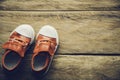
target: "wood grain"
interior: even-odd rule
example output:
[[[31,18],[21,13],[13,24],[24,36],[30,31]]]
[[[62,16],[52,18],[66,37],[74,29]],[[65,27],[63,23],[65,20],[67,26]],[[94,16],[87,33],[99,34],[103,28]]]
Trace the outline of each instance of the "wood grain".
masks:
[[[48,80],[67,80],[65,79],[70,80],[119,80],[120,78],[119,74],[120,76],[119,70],[120,70],[119,66],[120,62],[120,57],[118,56],[59,56],[55,58],[52,66],[53,66],[48,74],[45,79]]]
[[[9,0],[0,0],[0,60],[4,51],[2,48],[2,44],[7,41],[10,34],[18,25],[23,24],[30,24],[34,29],[36,33],[37,35],[37,33],[42,26],[46,25],[50,25],[56,28],[59,34],[60,41],[59,48],[53,60],[52,64],[48,73],[43,78],[43,79],[35,77],[32,72],[30,64],[31,62],[31,57],[32,51],[34,48],[34,42],[31,46],[26,53],[17,72],[15,73],[5,74],[3,71],[2,67],[0,66],[0,80],[55,80],[120,80],[120,0],[62,0]],[[0,61],[0,65],[1,65],[1,59]]]
[[[58,53],[63,54],[82,54],[80,53],[87,54],[85,53],[90,54],[119,54],[120,52],[120,47],[119,49],[120,43],[120,12],[118,11],[89,11],[71,12],[35,12],[11,11],[0,11],[0,44],[3,44],[8,38],[11,31],[16,27],[21,24],[25,24],[24,23],[32,25],[36,32],[37,33],[41,27],[47,24],[48,24],[55,27],[58,31],[60,39],[60,44],[59,48]]]
[[[46,11],[50,10],[49,11],[53,10],[57,11],[61,10],[65,11],[63,10],[74,10],[72,11],[77,10],[99,10],[97,11],[105,10],[103,11],[107,10],[111,10],[109,11],[114,10],[114,11],[118,10],[116,11],[120,10],[120,0],[63,0],[65,1],[57,0],[49,0],[51,1],[47,0],[16,0],[18,1],[14,0],[0,0],[0,10],[26,10],[24,11],[29,10],[39,10],[37,11],[41,10]]]
[[[62,55],[58,55],[60,56],[55,56],[52,64],[50,69],[48,73],[42,80],[119,80],[120,78],[120,56],[78,56]],[[12,78],[7,79],[10,80],[10,79],[15,80],[38,80],[39,78],[35,79],[37,78],[32,74],[30,64],[30,59],[27,59],[23,62],[25,63],[24,68],[21,69],[22,73],[18,72],[17,73],[16,75],[15,73],[13,77],[12,75]],[[5,76],[6,75],[2,73],[2,69],[0,67],[0,74],[1,80],[7,80]]]

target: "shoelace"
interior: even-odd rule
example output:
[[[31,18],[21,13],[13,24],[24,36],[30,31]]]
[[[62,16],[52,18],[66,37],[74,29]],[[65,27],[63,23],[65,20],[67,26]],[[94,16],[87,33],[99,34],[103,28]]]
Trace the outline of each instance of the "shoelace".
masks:
[[[23,45],[21,46],[25,47],[29,44],[24,41],[18,38],[11,38],[10,37],[9,42],[16,43],[18,44],[16,45]]]
[[[39,47],[41,43],[42,45],[42,43],[45,44],[47,42],[50,46],[50,47],[54,52],[56,44],[56,43],[50,40],[43,40],[45,39],[38,41]]]
[[[45,39],[39,41],[36,43],[40,44],[45,42],[49,42],[49,43],[57,45],[55,44],[57,43],[53,43],[55,42],[48,40],[43,40]]]

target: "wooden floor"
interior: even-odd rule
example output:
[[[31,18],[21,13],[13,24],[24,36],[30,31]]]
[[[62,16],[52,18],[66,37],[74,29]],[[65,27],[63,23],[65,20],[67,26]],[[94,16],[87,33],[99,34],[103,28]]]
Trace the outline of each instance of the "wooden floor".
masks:
[[[57,0],[0,0],[0,54],[0,59],[4,51],[1,47],[1,46],[8,38],[11,31],[21,24],[30,24],[35,30],[36,34],[42,26],[49,24],[49,25],[54,26],[57,30],[59,34],[60,39],[60,43],[59,48],[55,56],[52,64],[48,73],[44,78],[43,76],[43,80],[120,80],[120,0],[63,0],[65,1]],[[23,69],[21,69],[22,72],[11,76],[14,76],[14,79],[10,79],[9,77],[4,74],[2,69],[0,66],[0,80],[38,80],[32,74],[31,69],[29,63],[30,65],[31,54],[27,54],[23,61],[24,65],[23,64]],[[27,53],[32,51],[32,49],[28,49]],[[0,62],[1,64],[1,59]]]

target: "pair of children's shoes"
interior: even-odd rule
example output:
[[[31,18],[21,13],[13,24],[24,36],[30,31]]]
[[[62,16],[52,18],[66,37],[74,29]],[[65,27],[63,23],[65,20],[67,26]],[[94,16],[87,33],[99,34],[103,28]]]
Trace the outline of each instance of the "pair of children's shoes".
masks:
[[[18,67],[26,52],[26,51],[31,44],[32,44],[34,40],[34,36],[35,36],[33,28],[30,25],[25,24],[18,26],[10,35],[10,36],[9,40],[5,43],[4,43],[2,47],[6,50],[5,51],[2,57],[2,64],[3,68],[4,68],[8,71],[12,71],[16,69]],[[50,65],[56,50],[58,46],[59,41],[58,40],[58,35],[56,29],[48,25],[44,26],[39,30],[39,31],[36,37],[35,45],[32,56],[31,63],[31,67],[33,71],[38,72],[43,72],[43,74],[46,73],[49,68]]]

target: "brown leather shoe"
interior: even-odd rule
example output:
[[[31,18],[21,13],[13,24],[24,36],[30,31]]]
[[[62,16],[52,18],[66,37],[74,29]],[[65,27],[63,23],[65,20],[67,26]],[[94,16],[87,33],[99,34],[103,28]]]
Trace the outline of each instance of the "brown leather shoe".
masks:
[[[33,42],[34,36],[34,31],[30,25],[24,24],[25,25],[21,25],[16,28],[11,34],[9,39],[5,44],[4,43],[2,47],[6,50],[5,51],[2,57],[2,64],[3,68],[9,71],[11,71],[17,68],[21,61],[24,56],[25,53],[29,45]]]
[[[56,30],[52,27],[48,25],[47,25],[43,27],[42,27],[39,32],[37,36],[36,43],[35,47],[33,52],[32,59],[31,63],[32,69],[34,72],[38,72],[42,73],[39,75],[45,74],[48,70],[50,66],[52,60],[56,50],[58,46],[58,35]]]

